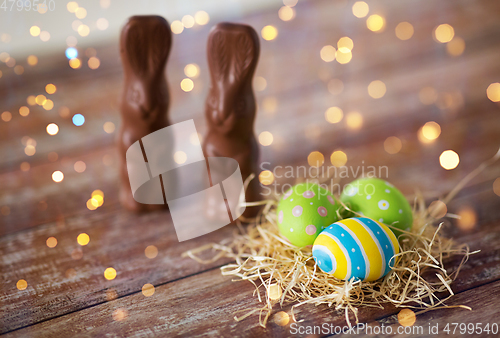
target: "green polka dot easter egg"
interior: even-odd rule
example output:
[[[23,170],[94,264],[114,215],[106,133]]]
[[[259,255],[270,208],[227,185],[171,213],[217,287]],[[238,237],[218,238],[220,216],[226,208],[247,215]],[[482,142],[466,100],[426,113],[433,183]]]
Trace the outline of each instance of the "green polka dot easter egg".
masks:
[[[338,220],[337,211],[341,204],[325,189],[314,183],[302,183],[294,186],[284,193],[278,205],[277,212],[277,220],[280,233],[288,239],[293,244],[300,247],[311,245],[322,230]]]
[[[354,211],[385,224],[394,226],[402,230],[410,231],[413,223],[412,208],[402,193],[390,183],[381,179],[375,178],[362,178],[352,182],[346,186],[340,197],[341,201]],[[399,236],[402,232],[393,230],[396,236]]]

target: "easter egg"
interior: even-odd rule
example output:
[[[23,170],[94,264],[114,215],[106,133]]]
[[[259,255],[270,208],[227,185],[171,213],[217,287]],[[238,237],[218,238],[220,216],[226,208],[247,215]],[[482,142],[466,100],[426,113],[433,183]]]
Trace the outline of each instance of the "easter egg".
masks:
[[[277,221],[280,233],[288,239],[293,244],[300,247],[312,245],[318,234],[325,228],[334,222],[338,220],[337,210],[339,209],[340,205],[333,195],[325,189],[314,183],[302,183],[294,186],[284,193],[278,204],[277,213]]]
[[[391,230],[384,224],[365,217],[356,217],[342,220],[332,224],[319,234],[314,243],[312,253],[318,267],[323,271],[341,280],[349,280],[353,278],[365,281],[374,281],[386,275],[395,263],[394,255],[399,253],[399,245],[397,239]]]
[[[410,231],[413,221],[412,208],[404,196],[398,189],[388,182],[377,178],[362,178],[352,182],[345,188],[340,197],[340,200],[353,211],[357,212],[362,215],[378,221],[387,225],[391,225],[405,231]],[[402,232],[391,229],[398,237]]]

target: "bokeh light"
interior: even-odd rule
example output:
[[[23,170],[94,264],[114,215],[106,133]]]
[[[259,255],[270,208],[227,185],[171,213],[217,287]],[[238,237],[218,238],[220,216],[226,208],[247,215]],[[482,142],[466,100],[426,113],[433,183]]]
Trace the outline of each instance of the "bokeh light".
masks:
[[[187,156],[185,152],[181,151],[176,151],[173,156],[174,160],[177,164],[182,164],[186,162],[187,158]]]
[[[27,145],[24,150],[25,154],[28,156],[32,156],[36,153],[36,149],[35,146],[31,145]]]
[[[281,295],[282,295],[282,291],[281,287],[277,284],[271,284],[269,287],[268,293],[269,297],[271,300],[275,300],[280,299]]]
[[[111,280],[115,279],[115,278],[117,274],[115,269],[111,267],[107,267],[104,272],[104,276],[107,280]]]
[[[273,142],[273,134],[268,131],[264,131],[260,133],[258,138],[261,145],[266,146],[268,146],[272,144]]]
[[[198,65],[197,64],[191,63],[192,64],[187,64],[184,68],[184,72],[187,77],[192,78],[197,78],[199,75],[200,69]]]
[[[81,161],[76,161],[74,165],[74,170],[78,173],[82,173],[86,170],[86,166],[85,162]]]
[[[367,3],[363,1],[358,1],[354,3],[352,7],[352,14],[358,18],[364,18],[369,12],[369,7]]]
[[[402,144],[401,140],[397,137],[396,136],[392,136],[387,138],[384,142],[384,149],[387,153],[391,154],[395,154],[399,152],[402,148]]]
[[[34,55],[29,55],[27,58],[27,63],[31,66],[35,66],[38,62],[38,57]]]
[[[500,102],[500,83],[496,82],[497,83],[491,83],[487,88],[487,96],[491,101],[496,102]]]
[[[263,170],[259,175],[259,182],[264,185],[269,185],[273,183],[274,181],[274,175],[271,171],[267,170]]]
[[[207,12],[203,11],[199,11],[195,13],[194,18],[197,24],[200,25],[206,25],[209,21],[210,20],[209,15]]]
[[[54,237],[50,237],[46,240],[46,244],[48,246],[46,247],[53,248],[57,246],[57,239]]]
[[[85,123],[85,119],[83,115],[79,114],[75,114],[72,119],[73,124],[76,126],[81,126]]]
[[[109,27],[109,23],[107,19],[105,18],[99,18],[96,22],[96,26],[98,29],[99,30],[103,31],[107,29]]]
[[[405,308],[400,311],[397,316],[399,324],[405,327],[413,326],[416,321],[416,314],[410,309]]]
[[[157,247],[153,245],[150,245],[146,247],[145,252],[145,256],[150,259],[156,258],[158,254],[158,250]]]
[[[466,231],[474,228],[477,222],[477,215],[474,209],[468,206],[463,206],[465,207],[461,207],[457,213],[459,217],[457,221],[457,224],[459,228]]]
[[[373,80],[368,86],[368,93],[371,97],[376,99],[380,98],[384,96],[386,92],[386,87],[385,83],[379,80]]]
[[[46,92],[49,94],[54,94],[57,90],[56,86],[53,84],[47,84],[45,88]]]
[[[283,0],[283,4],[286,6],[290,7],[294,7],[298,2],[298,0]]]
[[[52,180],[57,183],[62,182],[64,178],[64,174],[61,171],[57,170],[59,171],[54,171],[52,174]]]
[[[343,117],[343,110],[338,107],[330,107],[326,110],[325,114],[325,118],[328,122],[333,124],[341,121]]]
[[[331,154],[330,159],[332,165],[337,167],[341,167],[345,165],[346,164],[348,159],[346,153],[340,150],[336,150]]]
[[[347,37],[343,37],[339,39],[337,43],[338,50],[342,52],[347,52],[352,50],[353,48],[353,42],[351,38]]]
[[[28,162],[22,162],[20,166],[20,170],[24,172],[26,172],[30,170],[30,163]]]
[[[277,98],[273,96],[268,96],[263,99],[262,106],[263,110],[270,113],[274,113],[275,112],[277,108],[278,102]]]
[[[28,116],[30,113],[30,112],[29,108],[25,106],[21,106],[19,109],[19,114],[24,117]]]
[[[83,24],[79,26],[77,30],[79,35],[83,37],[89,36],[90,30],[89,26]]]
[[[366,21],[366,26],[367,24],[368,29],[374,32],[382,32],[385,27],[385,19],[381,16],[377,14],[376,14],[369,16]]]
[[[313,167],[319,167],[323,165],[324,163],[324,156],[321,152],[317,151],[314,151],[310,153],[307,158],[308,164]]]
[[[4,111],[1,115],[1,119],[5,122],[9,122],[12,118],[12,114],[8,111]]]
[[[320,51],[320,56],[323,61],[328,62],[332,62],[334,59],[335,61],[336,54],[336,50],[333,46],[329,45],[326,45],[322,47]]]
[[[182,90],[186,92],[188,92],[192,91],[194,87],[194,83],[191,79],[187,78],[186,78],[182,80],[180,84]]]
[[[80,233],[77,237],[77,243],[81,246],[85,246],[90,242],[90,238],[88,234],[84,233]]]
[[[454,35],[454,31],[453,27],[448,24],[442,24],[438,26],[437,26],[434,31],[434,39],[439,42],[441,43],[445,43],[449,42],[453,39]]]
[[[414,30],[413,25],[412,25],[408,22],[401,22],[396,26],[395,31],[396,36],[401,40],[406,40],[410,39],[413,35],[414,34]]]
[[[48,99],[46,99],[43,104],[42,107],[46,110],[51,110],[54,106],[54,104],[52,100]]]
[[[43,32],[40,32],[40,39],[44,42],[45,42],[49,41],[51,36],[49,32],[45,31],[41,31]]]
[[[179,34],[183,32],[184,28],[184,26],[181,21],[177,20],[176,20],[171,23],[171,29],[172,33],[177,34]]]
[[[459,156],[455,151],[451,150],[446,150],[441,154],[439,158],[440,164],[444,169],[449,170],[455,169],[458,165],[460,160],[459,161]]]
[[[79,19],[83,19],[87,16],[87,12],[85,8],[81,7],[78,7],[75,12],[75,16]]]
[[[426,123],[419,129],[418,136],[419,141],[423,143],[431,143],[433,142],[440,136],[441,132],[441,128],[439,124],[433,121],[430,121]]]
[[[268,26],[263,27],[261,31],[262,38],[265,40],[269,41],[273,40],[277,37],[278,33],[278,31],[275,26],[270,25],[266,25]]]
[[[447,213],[447,207],[445,203],[443,201],[439,200],[435,200],[429,205],[428,210],[430,216],[436,219],[439,219],[445,217]]]
[[[128,317],[128,313],[126,309],[119,308],[114,311],[113,310],[112,316],[113,320],[118,321],[120,321],[124,320]]]
[[[89,58],[88,63],[89,68],[94,70],[98,68],[99,68],[100,64],[100,60],[96,57],[95,58],[94,56]]]
[[[145,284],[144,284],[142,288],[142,293],[145,297],[149,297],[153,295],[155,291],[155,289],[153,285],[149,283]]]
[[[344,49],[345,50],[338,50],[335,55],[335,57],[338,63],[342,64],[346,64],[350,62],[352,58],[352,52]]]
[[[103,126],[104,131],[109,134],[113,133],[115,130],[115,124],[113,122],[107,121],[109,122],[105,122]]]
[[[421,102],[425,105],[430,105],[436,102],[438,95],[436,91],[433,87],[423,87],[419,92],[419,98]]]
[[[359,130],[362,127],[363,123],[363,117],[359,112],[353,111],[354,112],[349,112],[346,116],[346,123],[349,129],[355,130]]]
[[[20,65],[16,65],[14,68],[14,73],[18,75],[20,75],[24,73],[24,67]]]
[[[185,28],[189,28],[188,29],[193,27],[195,23],[195,19],[190,15],[185,15],[184,17],[183,15],[182,21],[181,21]]]
[[[71,68],[75,69],[79,69],[81,66],[81,61],[77,58],[72,58],[74,59],[69,60],[69,64]]]
[[[68,11],[71,13],[75,13],[76,11],[79,7],[77,3],[78,2],[70,1],[72,2],[68,2],[66,6]]]
[[[55,135],[59,132],[59,128],[57,124],[53,123],[51,123],[47,125],[46,130],[49,135]]]
[[[464,53],[465,47],[465,42],[461,37],[455,36],[451,41],[446,44],[447,53],[452,56],[459,56]]]
[[[288,6],[283,6],[279,9],[278,14],[279,18],[283,21],[288,21],[292,20],[295,16],[295,10],[292,8]]]
[[[16,286],[18,290],[24,290],[26,289],[28,285],[26,280],[22,279],[21,279],[17,281]]]
[[[39,27],[37,26],[32,26],[30,29],[30,34],[35,37],[39,36],[41,31]]]
[[[280,326],[285,326],[289,323],[290,317],[287,313],[283,311],[279,311],[274,315],[273,319],[276,324]]]
[[[328,82],[327,86],[328,90],[332,95],[336,95],[340,94],[343,90],[344,89],[344,85],[342,81],[339,79],[332,79]]]
[[[267,82],[265,78],[261,76],[257,76],[254,78],[253,85],[255,90],[257,91],[261,91],[265,90],[267,86]]]

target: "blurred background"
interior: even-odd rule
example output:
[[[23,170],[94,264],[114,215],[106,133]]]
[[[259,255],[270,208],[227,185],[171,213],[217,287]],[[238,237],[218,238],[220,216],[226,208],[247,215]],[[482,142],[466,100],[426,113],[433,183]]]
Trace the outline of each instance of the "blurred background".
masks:
[[[253,26],[261,38],[261,55],[254,82],[258,108],[255,132],[261,146],[261,160],[272,163],[265,168],[281,165],[338,166],[389,166],[389,179],[410,197],[419,189],[429,198],[440,196],[480,163],[494,155],[500,144],[500,2],[484,0],[423,1],[415,0],[385,1],[309,0],[233,0],[133,1],[129,0],[45,1],[35,10],[33,1],[3,2],[0,11],[0,221],[4,233],[47,222],[61,222],[71,214],[90,213],[104,204],[117,209],[117,158],[114,142],[120,123],[118,105],[123,76],[119,57],[118,40],[120,29],[129,16],[141,14],[160,14],[170,22],[173,33],[173,47],[167,67],[167,75],[172,97],[170,115],[173,123],[193,118],[202,137],[205,132],[204,103],[209,83],[205,51],[209,28],[221,21],[243,22]],[[480,179],[500,196],[499,169],[489,168]],[[275,182],[274,173],[265,171],[259,175],[263,185]],[[95,190],[104,198],[93,199]]]

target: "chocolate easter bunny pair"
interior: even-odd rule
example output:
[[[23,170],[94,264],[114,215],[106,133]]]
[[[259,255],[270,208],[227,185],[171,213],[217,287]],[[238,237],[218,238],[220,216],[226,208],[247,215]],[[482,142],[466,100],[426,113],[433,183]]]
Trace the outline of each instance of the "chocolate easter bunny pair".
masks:
[[[227,23],[221,23],[212,28],[208,39],[207,50],[208,63],[211,77],[211,84],[205,106],[208,131],[203,143],[203,150],[206,157],[230,157],[238,162],[244,180],[253,173],[257,176],[259,151],[253,129],[256,110],[255,98],[252,88],[252,81],[260,51],[258,37],[254,29],[247,25]],[[168,117],[169,95],[165,75],[165,68],[171,46],[171,33],[167,20],[157,16],[133,16],[127,23],[122,31],[120,43],[121,56],[125,75],[121,106],[122,125],[119,132],[118,145],[120,156],[121,183],[120,200],[123,206],[130,210],[143,211],[158,207],[158,205],[147,205],[138,203],[133,198],[128,178],[125,155],[128,147],[150,133],[170,125]],[[246,191],[246,202],[253,202],[261,199],[259,179],[252,179]],[[243,216],[250,217],[256,214],[258,208],[247,208]]]

